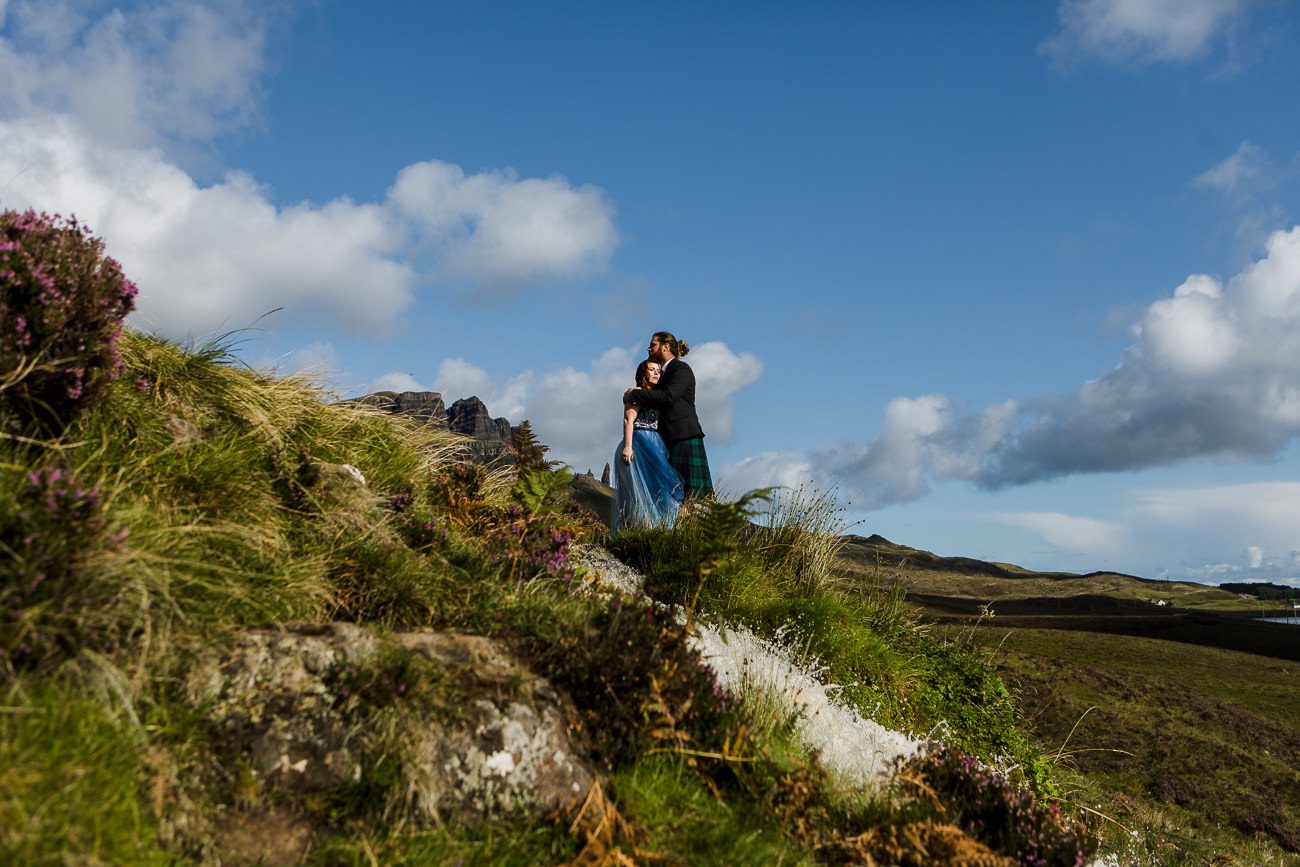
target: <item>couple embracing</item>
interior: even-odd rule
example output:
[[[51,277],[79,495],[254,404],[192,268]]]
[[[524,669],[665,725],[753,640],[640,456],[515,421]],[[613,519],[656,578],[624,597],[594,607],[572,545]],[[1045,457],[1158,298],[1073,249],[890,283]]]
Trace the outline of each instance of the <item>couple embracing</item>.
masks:
[[[695,375],[683,359],[690,347],[667,331],[653,334],[647,350],[647,359],[638,365],[635,376],[636,386],[624,392],[623,440],[615,456],[616,486],[612,522],[613,531],[635,524],[652,525],[671,524],[684,498],[712,495],[713,487],[703,440],[704,436],[695,409]]]

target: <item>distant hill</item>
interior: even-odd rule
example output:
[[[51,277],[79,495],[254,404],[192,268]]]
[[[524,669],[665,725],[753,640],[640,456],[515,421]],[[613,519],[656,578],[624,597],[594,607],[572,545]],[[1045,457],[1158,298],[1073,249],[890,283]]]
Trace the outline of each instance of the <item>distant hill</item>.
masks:
[[[846,536],[846,548],[853,548],[857,553],[856,560],[865,557],[879,557],[882,563],[897,565],[905,562],[920,568],[971,575],[985,575],[1003,578],[1022,579],[1030,578],[1069,579],[1089,578],[1097,576],[1114,576],[1152,584],[1167,583],[1120,573],[1099,571],[1084,574],[1060,572],[1036,572],[1011,564],[984,561],[965,557],[941,557],[930,552],[895,543],[877,534],[867,537],[852,535]]]
[[[1217,585],[1223,590],[1235,593],[1249,595],[1262,600],[1283,600],[1300,599],[1300,589],[1284,585],[1280,585],[1269,582],[1228,582]]]
[[[1037,572],[1012,564],[985,561],[966,557],[941,557],[933,553],[895,543],[877,534],[867,537],[847,535],[839,556],[848,573],[866,578],[883,574],[903,581],[914,601],[945,608],[939,601],[958,603],[958,607],[1000,601],[1017,603],[1021,607],[1044,608],[1059,605],[1064,600],[1086,603],[1091,608],[1149,606],[1155,607],[1202,608],[1230,611],[1250,610],[1252,603],[1225,589],[1193,582],[1167,581],[1101,570],[1087,573]]]

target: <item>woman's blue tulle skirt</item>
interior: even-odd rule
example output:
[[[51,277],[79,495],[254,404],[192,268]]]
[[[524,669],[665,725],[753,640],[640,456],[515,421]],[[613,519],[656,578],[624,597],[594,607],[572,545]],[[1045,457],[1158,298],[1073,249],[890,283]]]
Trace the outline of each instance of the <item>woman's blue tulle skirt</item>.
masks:
[[[661,436],[655,431],[635,428],[632,442],[634,458],[630,465],[622,461],[622,442],[617,446],[614,459],[615,473],[615,493],[611,526],[614,532],[631,525],[671,525],[684,498],[684,486],[681,476],[669,463],[669,454]]]

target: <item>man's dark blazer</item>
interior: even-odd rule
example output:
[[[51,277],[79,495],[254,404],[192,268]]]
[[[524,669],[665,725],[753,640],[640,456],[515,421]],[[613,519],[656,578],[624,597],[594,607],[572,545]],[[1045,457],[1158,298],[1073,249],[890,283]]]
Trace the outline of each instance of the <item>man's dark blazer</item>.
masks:
[[[690,367],[681,359],[674,359],[667,367],[655,389],[634,389],[630,395],[630,401],[639,407],[656,407],[659,411],[659,431],[668,447],[684,440],[704,436],[695,409],[695,376]]]

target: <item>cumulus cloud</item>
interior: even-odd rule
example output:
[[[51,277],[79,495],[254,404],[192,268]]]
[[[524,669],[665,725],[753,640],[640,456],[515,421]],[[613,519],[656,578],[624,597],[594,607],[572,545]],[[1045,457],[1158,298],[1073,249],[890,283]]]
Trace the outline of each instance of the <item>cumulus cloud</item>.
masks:
[[[152,145],[164,140],[204,140],[255,121],[261,106],[260,79],[265,70],[264,47],[270,4],[245,3],[234,0],[215,2],[148,2],[99,12],[95,4],[50,0],[16,0],[0,12],[0,112],[9,117],[39,114],[63,114],[77,117],[95,141],[121,145]]]
[[[916,398],[896,398],[887,405],[881,433],[870,443],[843,443],[819,447],[813,454],[811,462],[820,477],[840,480],[863,506],[870,506],[882,503],[917,499],[928,492],[928,469],[944,459],[939,435],[950,425],[951,412],[948,399],[940,395],[928,395]]]
[[[586,371],[568,367],[543,374],[527,400],[525,412],[531,419],[540,439],[550,444],[556,457],[582,470],[593,468],[598,471],[611,458],[621,433],[621,395],[632,383],[635,366],[645,357],[643,348],[612,348],[593,361]],[[762,362],[750,352],[735,353],[724,342],[714,341],[692,346],[688,360],[697,377],[697,411],[708,442],[724,442],[733,439],[734,394],[758,379],[762,372]]]
[[[109,250],[141,288],[136,321],[173,337],[247,325],[272,308],[281,307],[294,322],[325,322],[373,337],[389,331],[413,302],[423,277],[412,262],[429,253],[428,228],[459,220],[457,203],[430,201],[418,212],[390,198],[378,204],[357,203],[343,196],[321,205],[306,202],[279,208],[251,176],[233,172],[217,185],[201,186],[157,150],[114,147],[97,142],[72,118],[43,116],[0,122],[0,176],[11,179],[3,193],[5,206],[75,213],[105,239]],[[616,236],[602,197],[595,191],[574,191],[553,177],[505,212],[480,215],[472,230],[440,236],[432,250],[435,259],[456,260],[467,249],[487,264],[495,254],[512,263],[509,273],[496,265],[485,266],[482,279],[497,288],[503,280],[583,275],[612,250]],[[546,240],[586,232],[589,222],[604,220],[608,231],[573,241],[571,259],[529,244],[530,227]],[[563,204],[575,196],[599,206],[577,223],[568,222]],[[533,182],[487,173],[496,191]],[[497,215],[511,224],[509,233],[497,231]],[[561,203],[553,208],[547,194]]]
[[[392,371],[382,375],[361,391],[365,394],[382,391],[400,392],[419,392],[435,390],[428,386],[423,384],[411,373]]]
[[[812,464],[807,455],[792,450],[782,450],[750,456],[721,468],[715,479],[715,487],[724,494],[738,494],[758,488],[776,486],[795,489],[805,484],[815,485],[819,482]],[[826,482],[828,487],[834,484],[834,479]]]
[[[1216,41],[1221,39],[1246,16],[1248,5],[1244,0],[1062,0],[1059,9],[1059,29],[1039,45],[1039,52],[1059,67],[1080,58],[1089,57],[1109,62],[1143,65],[1161,62],[1184,62],[1206,55]]]
[[[588,275],[603,270],[617,241],[611,207],[600,190],[589,186],[574,188],[558,175],[543,179],[518,179],[512,171],[489,171],[467,177],[459,167],[434,160],[404,167],[389,193],[389,203],[400,214],[409,218],[423,241],[442,250],[441,270],[450,277],[463,278],[496,291],[530,281]]]
[[[1300,432],[1300,226],[1271,235],[1262,258],[1225,283],[1209,275],[1190,275],[1171,295],[1150,305],[1134,328],[1135,340],[1114,368],[1070,393],[1002,403],[974,412],[962,412],[944,395],[896,398],[888,404],[880,433],[870,442],[827,443],[807,454],[783,458],[806,468],[820,484],[838,483],[845,495],[864,508],[920,498],[936,479],[963,479],[991,489],[1075,474],[1140,469],[1212,458],[1257,459],[1272,457]],[[779,470],[774,460],[758,459],[729,468],[754,483],[776,483]]]
[[[735,353],[722,341],[710,341],[691,347],[688,360],[697,379],[697,409],[701,424],[708,437],[715,441],[730,442],[734,437],[734,403],[731,396],[759,379],[765,367],[757,356],[749,352]],[[624,373],[626,379],[631,379],[630,373]]]
[[[1261,458],[1273,455],[1300,432],[1300,227],[1271,236],[1264,257],[1224,284],[1208,275],[1192,275],[1168,297],[1152,304],[1136,327],[1137,339],[1115,368],[1068,395],[1025,402],[1002,437],[992,443],[972,477],[989,488],[1075,473],[1134,469],[1208,458]]]
[[[412,302],[418,274],[400,258],[403,235],[383,206],[355,204],[343,197],[319,206],[307,203],[278,209],[249,175],[231,172],[221,183],[203,187],[157,151],[99,144],[71,118],[50,116],[0,122],[0,176],[13,178],[4,193],[4,206],[74,213],[105,239],[108,249],[141,288],[135,322],[174,337],[246,326],[277,306],[295,321],[336,323],[369,335],[382,334]]]
[[[414,302],[417,289],[432,284],[500,295],[527,283],[586,277],[604,268],[618,240],[610,204],[596,187],[573,187],[564,178],[519,178],[507,168],[466,175],[459,167],[434,160],[405,167],[381,202],[359,204],[342,195],[323,203],[277,204],[269,191],[246,173],[234,172],[206,187],[181,168],[168,149],[177,141],[201,140],[250,122],[258,102],[266,23],[237,0],[205,3],[172,0],[99,13],[90,3],[13,3],[0,19],[0,193],[4,206],[75,214],[96,231],[141,289],[135,322],[174,338],[247,326],[275,307],[296,324],[327,324],[372,337],[389,332]]]

